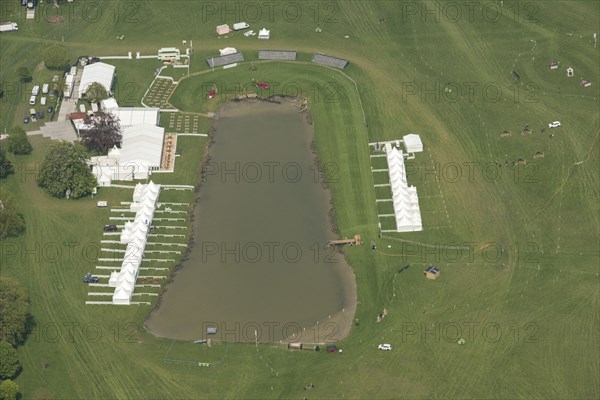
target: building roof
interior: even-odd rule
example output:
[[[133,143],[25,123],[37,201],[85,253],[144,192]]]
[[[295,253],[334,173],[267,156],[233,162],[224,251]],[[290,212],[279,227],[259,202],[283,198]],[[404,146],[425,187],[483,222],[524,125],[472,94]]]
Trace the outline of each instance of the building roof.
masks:
[[[79,88],[79,96],[81,97],[92,83],[99,83],[109,92],[111,88],[115,71],[115,66],[101,62],[91,64],[84,66]]]
[[[312,62],[315,63],[332,67],[342,69],[346,67],[349,62],[348,60],[343,59],[322,54],[317,53],[313,55]]]
[[[233,63],[239,62],[244,60],[243,53],[236,53],[229,55],[221,56],[207,57],[206,60],[209,67],[217,67]]]
[[[296,60],[296,51],[269,50],[259,50],[258,57],[259,59],[282,60],[288,60],[292,61]]]
[[[154,125],[158,124],[160,109],[158,108],[132,107],[119,107],[109,110],[110,113],[119,119],[119,122],[122,129],[136,125],[143,124],[150,124]]]

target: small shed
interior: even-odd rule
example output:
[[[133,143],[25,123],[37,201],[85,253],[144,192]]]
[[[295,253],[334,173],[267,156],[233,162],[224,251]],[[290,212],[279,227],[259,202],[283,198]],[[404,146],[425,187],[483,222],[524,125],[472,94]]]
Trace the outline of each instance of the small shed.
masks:
[[[265,28],[264,28],[260,30],[258,35],[258,39],[269,39],[270,37],[270,30],[268,30]]]
[[[231,30],[229,26],[230,25],[224,24],[216,27],[216,34],[219,35],[225,35],[230,33],[231,31]]]
[[[434,280],[436,280],[440,275],[440,271],[438,268],[431,266],[430,266],[424,270],[424,275],[425,275],[427,279]]]
[[[573,68],[569,66],[566,70],[567,75],[568,77],[572,77],[574,76],[574,72]]]

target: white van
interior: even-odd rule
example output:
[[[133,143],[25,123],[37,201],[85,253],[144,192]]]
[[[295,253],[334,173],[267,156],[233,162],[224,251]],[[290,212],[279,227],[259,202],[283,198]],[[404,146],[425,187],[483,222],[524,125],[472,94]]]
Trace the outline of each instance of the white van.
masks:
[[[46,82],[42,87],[42,92],[43,94],[47,94],[49,91],[49,86]]]
[[[37,96],[39,93],[40,88],[39,85],[35,85],[37,86],[34,86],[32,90],[32,94],[33,96]]]
[[[31,105],[35,105],[36,103],[36,97],[37,96],[33,95],[30,97],[29,104]]]
[[[42,98],[41,96],[40,103],[43,106],[47,105],[46,104],[46,98],[44,95]]]
[[[238,23],[234,23],[233,25],[233,29],[236,31],[249,28],[249,24],[248,24],[245,22],[240,22]]]

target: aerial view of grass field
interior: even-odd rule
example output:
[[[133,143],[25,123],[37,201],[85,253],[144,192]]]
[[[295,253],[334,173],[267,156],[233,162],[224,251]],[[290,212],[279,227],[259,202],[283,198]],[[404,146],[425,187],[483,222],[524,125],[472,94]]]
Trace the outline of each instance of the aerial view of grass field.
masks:
[[[544,1],[316,0],[312,1],[174,0],[0,0],[0,399],[596,399],[600,397],[600,50],[600,1]]]

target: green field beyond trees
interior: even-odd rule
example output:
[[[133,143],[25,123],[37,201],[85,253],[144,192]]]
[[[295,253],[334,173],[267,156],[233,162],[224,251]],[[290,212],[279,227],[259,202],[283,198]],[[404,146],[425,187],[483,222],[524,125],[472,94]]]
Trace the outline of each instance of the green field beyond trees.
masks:
[[[109,210],[96,208],[96,200],[131,201],[131,189],[100,188],[97,197],[70,201],[49,197],[35,183],[49,140],[31,136],[32,154],[8,156],[16,172],[0,182],[2,189],[12,193],[27,226],[23,235],[0,241],[1,276],[18,280],[28,293],[33,324],[25,343],[17,349],[23,369],[16,381],[24,399],[180,399],[184,398],[265,399],[342,398],[594,399],[600,397],[599,311],[600,215],[599,181],[600,89],[599,48],[592,39],[600,24],[599,1],[313,1],[309,2],[179,1],[60,1],[58,10],[46,1],[38,7],[35,20],[26,20],[18,1],[0,0],[0,20],[18,22],[19,32],[0,32],[0,129],[2,133],[16,125],[31,130],[36,126],[23,125],[32,86],[57,74],[43,67],[43,51],[54,43],[64,47],[72,63],[81,55],[102,56],[155,53],[159,47],[193,47],[190,70],[169,68],[163,73],[180,81],[169,103],[184,113],[200,113],[200,132],[209,134],[212,121],[207,115],[251,87],[252,78],[272,86],[259,96],[278,94],[306,96],[315,131],[315,144],[321,163],[334,169],[327,183],[332,193],[335,219],[342,238],[360,234],[367,245],[344,250],[356,276],[358,299],[355,327],[338,345],[342,353],[290,351],[282,344],[235,344],[239,330],[232,328],[231,341],[204,346],[157,338],[145,331],[142,325],[152,306],[90,306],[82,276],[96,267],[102,226],[109,223]],[[378,214],[393,213],[391,205],[374,201],[389,196],[385,175],[370,171],[386,167],[384,159],[370,157],[369,142],[400,139],[408,133],[420,133],[425,150],[407,163],[408,183],[417,187],[424,231],[378,236]],[[117,67],[116,97],[120,105],[140,105],[160,62],[135,60],[106,60]],[[179,137],[175,174],[153,174],[155,183],[198,185],[207,137]],[[271,39],[264,41],[236,32],[223,39],[214,36],[215,25],[245,21],[257,32],[264,27],[271,30]],[[225,47],[236,47],[246,59],[233,69],[208,68],[206,59]],[[345,58],[351,62],[342,72],[310,63],[314,51]],[[259,49],[297,50],[297,62],[260,62],[257,55]],[[163,192],[160,200],[193,203],[193,192]],[[441,269],[441,277],[433,282],[424,278],[423,269],[431,264]],[[21,84],[18,71],[24,65],[32,74],[32,82]],[[393,351],[378,351],[378,343],[392,343]],[[211,87],[219,88],[215,100],[206,99]],[[559,120],[562,127],[549,130],[548,123]],[[548,68],[551,61],[560,61],[558,70]],[[591,80],[591,87],[581,87],[580,79]],[[386,309],[388,315],[379,323],[376,317]],[[567,66],[574,68],[574,77],[566,77]]]

